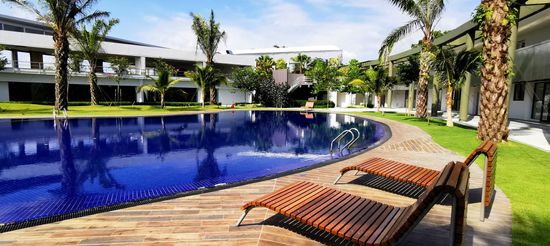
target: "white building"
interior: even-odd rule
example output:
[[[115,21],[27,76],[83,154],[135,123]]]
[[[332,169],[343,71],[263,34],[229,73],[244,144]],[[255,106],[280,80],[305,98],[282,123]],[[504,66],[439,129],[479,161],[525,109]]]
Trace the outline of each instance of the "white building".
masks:
[[[7,47],[1,55],[9,60],[6,68],[0,72],[0,101],[53,101],[54,91],[54,65],[52,32],[48,26],[43,23],[4,15],[0,15],[0,43]],[[130,72],[121,83],[123,101],[143,102],[152,100],[152,95],[145,96],[135,89],[141,85],[149,83],[148,75],[154,75],[153,66],[156,59],[161,58],[178,70],[176,77],[183,77],[183,72],[190,70],[195,63],[204,64],[206,59],[201,52],[177,50],[110,37],[102,44],[98,73],[101,98],[106,99],[114,98],[114,89],[116,84],[111,78],[113,72],[108,62],[108,58],[112,56],[121,56],[129,59],[131,66]],[[70,101],[89,101],[86,61],[82,66],[82,73],[72,73],[70,80],[69,97]],[[217,67],[228,73],[235,67],[254,66],[256,56],[238,56],[219,54],[214,57]],[[200,92],[194,82],[189,79],[185,78],[183,82],[175,86],[178,90],[173,90],[172,94],[168,96],[168,100],[183,101],[198,101]],[[218,88],[218,101],[223,104],[230,104],[234,102],[251,102],[251,94],[223,85]]]
[[[527,5],[520,8],[520,21],[516,31],[512,38],[511,51],[515,54],[514,75],[510,89],[510,95],[509,118],[545,122],[550,122],[550,4],[527,1]],[[480,78],[474,75],[470,81],[466,83],[462,89],[456,90],[453,96],[454,100],[453,110],[456,110],[463,120],[479,114],[479,102]],[[477,25],[472,22],[467,22],[434,41],[435,45],[447,44],[457,49],[481,49],[481,38]],[[384,107],[397,109],[407,107],[408,87],[401,85],[397,85],[383,98]],[[419,47],[393,55],[389,58],[394,69],[397,64],[406,61],[407,57],[419,53]],[[343,106],[359,104],[360,100],[353,100],[356,95],[345,95],[344,99],[337,97],[338,101],[346,101]],[[440,100],[439,111],[445,111],[445,94],[442,90],[439,95]],[[364,62],[366,66],[379,64],[377,60]],[[432,91],[430,87],[428,105],[432,104]],[[358,96],[362,98],[363,94]],[[513,52],[514,48],[518,49]]]

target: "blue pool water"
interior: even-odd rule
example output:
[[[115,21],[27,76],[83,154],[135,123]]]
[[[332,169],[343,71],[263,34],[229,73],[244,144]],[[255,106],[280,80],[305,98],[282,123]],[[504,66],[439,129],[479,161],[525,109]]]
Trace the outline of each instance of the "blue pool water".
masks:
[[[341,156],[328,154],[331,140],[343,130],[355,127],[361,131],[361,138],[356,144],[352,151],[357,151],[370,147],[385,137],[385,127],[378,123],[350,116],[318,113],[306,114],[295,112],[238,111],[222,113],[164,117],[111,118],[101,119],[77,119],[55,123],[50,120],[0,120],[0,225],[42,218],[168,195],[275,175],[282,172],[308,167]]]

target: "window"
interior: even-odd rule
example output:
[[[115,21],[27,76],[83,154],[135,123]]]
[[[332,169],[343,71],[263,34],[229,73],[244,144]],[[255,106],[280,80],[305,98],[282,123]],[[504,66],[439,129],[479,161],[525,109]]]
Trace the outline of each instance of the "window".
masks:
[[[514,85],[514,89],[513,100],[516,101],[522,101],[524,100],[525,88],[525,83],[515,83]]]
[[[15,26],[6,24],[2,25],[4,26],[4,30],[9,31],[23,32],[24,30],[24,28],[23,27]]]

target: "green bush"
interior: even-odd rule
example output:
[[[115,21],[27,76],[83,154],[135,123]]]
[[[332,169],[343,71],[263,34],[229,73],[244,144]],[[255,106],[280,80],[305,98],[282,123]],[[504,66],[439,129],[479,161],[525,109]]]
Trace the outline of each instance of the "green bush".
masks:
[[[368,103],[367,106],[367,108],[374,108],[374,104],[370,103]]]
[[[335,107],[335,103],[331,101],[325,100],[316,100],[314,104],[314,108],[327,108],[327,104],[328,104],[328,108],[333,108]],[[301,107],[305,105],[308,100],[294,100],[293,103],[293,107]]]

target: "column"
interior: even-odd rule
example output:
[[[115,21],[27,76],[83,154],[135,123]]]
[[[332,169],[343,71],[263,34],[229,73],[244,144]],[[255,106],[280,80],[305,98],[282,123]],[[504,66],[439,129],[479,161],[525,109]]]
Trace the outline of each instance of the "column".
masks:
[[[467,121],[468,119],[469,102],[471,83],[472,78],[472,74],[468,73],[467,73],[461,90],[460,107],[459,113],[459,117],[461,121]],[[474,48],[475,32],[471,32],[471,33],[466,34],[466,50],[469,51],[473,49]]]
[[[386,102],[387,106],[385,107],[389,108],[392,108],[392,89],[389,89],[387,93]]]
[[[0,82],[0,101],[9,101],[10,97],[9,96],[9,83],[7,82]]]
[[[16,50],[11,50],[12,58],[12,68],[16,69],[20,67],[19,66],[18,51]]]
[[[146,73],[146,58],[144,57],[136,57],[135,60],[135,66],[137,70],[137,74],[141,75],[145,75]],[[145,99],[145,97],[144,93],[138,90],[139,87],[136,87],[136,102],[141,103],[143,103]],[[144,80],[142,78],[140,81],[140,85],[138,86],[142,86],[144,84]]]

